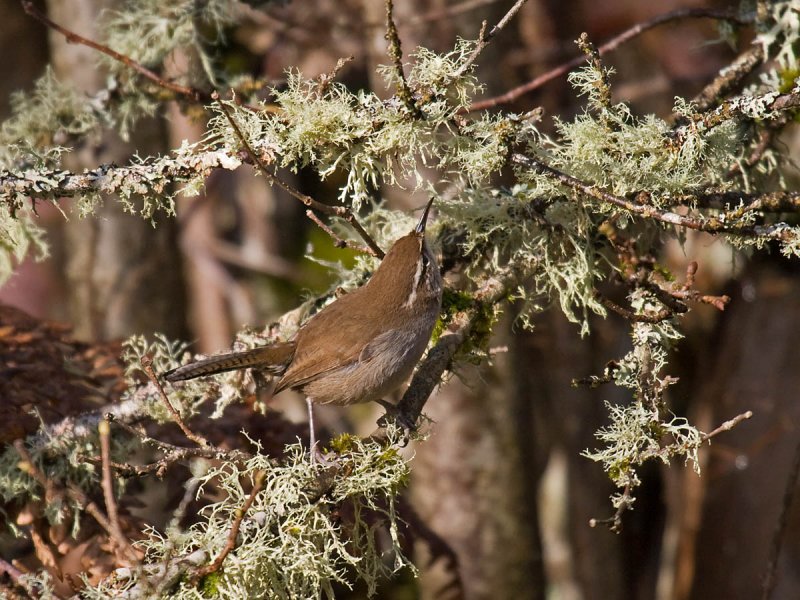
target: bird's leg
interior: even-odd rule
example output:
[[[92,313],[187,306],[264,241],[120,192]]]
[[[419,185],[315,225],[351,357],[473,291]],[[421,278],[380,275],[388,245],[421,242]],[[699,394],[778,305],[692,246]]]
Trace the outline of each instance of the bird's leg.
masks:
[[[317,451],[316,444],[316,439],[312,399],[310,397],[306,397],[306,401],[308,410],[309,442],[310,455],[312,464],[314,464]]]
[[[307,396],[306,401],[308,409],[309,436],[310,454],[311,465],[314,465],[318,463],[325,467],[336,466],[336,460],[328,460],[323,452],[318,448],[317,444],[313,410],[313,401]]]

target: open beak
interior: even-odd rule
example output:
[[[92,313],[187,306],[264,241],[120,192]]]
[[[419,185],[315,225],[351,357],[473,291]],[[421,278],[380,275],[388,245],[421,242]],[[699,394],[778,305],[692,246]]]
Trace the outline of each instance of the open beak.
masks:
[[[434,197],[432,197],[427,204],[421,217],[414,231],[419,234],[423,234],[425,232],[426,224],[429,215],[430,209],[434,201]]]

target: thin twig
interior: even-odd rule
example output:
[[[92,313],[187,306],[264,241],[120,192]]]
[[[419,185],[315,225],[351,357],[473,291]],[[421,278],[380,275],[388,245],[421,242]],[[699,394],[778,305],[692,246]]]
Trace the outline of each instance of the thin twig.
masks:
[[[306,212],[306,216],[311,220],[330,237],[331,237],[334,242],[334,246],[337,248],[344,248],[348,246],[348,242],[347,242],[341,238],[327,225],[315,214],[313,210],[309,209]]]
[[[235,517],[233,522],[225,545],[220,553],[212,563],[201,568],[196,571],[193,576],[193,581],[198,581],[204,577],[219,570],[222,566],[225,559],[235,548],[240,527],[243,520],[262,488],[266,479],[266,475],[263,471],[259,471],[255,476],[252,489],[248,497],[240,509],[236,510]]]
[[[620,533],[622,529],[622,516],[625,511],[632,509],[632,505],[635,500],[632,496],[632,486],[629,482],[625,487],[621,496],[617,501],[618,505],[617,509],[612,517],[605,519],[601,519],[591,518],[588,525],[593,528],[600,524],[608,526],[610,530],[615,533]]]
[[[386,255],[378,245],[360,224],[350,210],[345,207],[333,207],[318,201],[306,194],[294,189],[269,170],[261,158],[253,149],[225,103],[220,101],[218,104],[251,159],[267,179],[273,184],[277,185],[309,208],[328,215],[339,217],[350,223],[366,243],[367,247],[358,247],[357,249],[382,259]],[[219,100],[219,96],[215,92],[213,96],[215,100]]]
[[[711,218],[701,220],[659,209],[652,205],[633,201],[610,193],[598,187],[587,183],[550,166],[537,159],[519,154],[514,154],[511,162],[528,167],[539,173],[552,177],[564,185],[585,195],[621,208],[641,217],[694,230],[717,234],[721,233],[745,237],[756,237],[782,241],[790,240],[793,234],[788,226],[782,223],[765,226],[728,224],[727,219]]]
[[[52,29],[64,35],[68,42],[80,44],[94,49],[131,68],[147,79],[161,87],[179,95],[184,96],[197,103],[209,102],[210,96],[196,89],[181,85],[165,80],[156,73],[130,58],[104,45],[84,37],[54,22],[37,8],[30,0],[22,0],[22,6],[27,14]]]
[[[729,21],[742,25],[752,23],[750,19],[743,18],[732,11],[698,8],[680,9],[663,14],[637,24],[619,34],[597,48],[598,54],[602,56],[615,50],[623,44],[649,30],[661,25],[672,21],[690,18],[704,18]],[[567,73],[585,62],[585,56],[577,56],[572,59],[501,95],[473,103],[468,109],[468,112],[483,110],[512,102],[524,95],[535,90],[554,79]]]
[[[725,422],[710,432],[702,435],[701,440],[703,442],[707,441],[719,434],[723,432],[729,431],[743,421],[750,419],[753,415],[752,411],[747,411]]]
[[[638,314],[617,304],[595,289],[594,295],[603,306],[631,322],[654,323],[660,323],[676,315],[675,312],[666,306],[656,314]]]
[[[342,57],[338,59],[336,65],[328,72],[320,74],[316,79],[316,92],[318,96],[322,96],[326,92],[344,66],[355,59],[355,57],[351,55],[346,57]]]
[[[403,25],[415,25],[420,23],[436,21],[451,18],[464,13],[469,12],[498,2],[501,0],[467,0],[458,4],[453,4],[440,8],[436,8],[426,13],[412,16],[402,21]]]
[[[98,429],[100,441],[101,459],[101,470],[102,474],[101,485],[103,491],[106,509],[111,526],[115,533],[114,538],[118,540],[126,539],[123,547],[130,545],[123,533],[119,520],[116,501],[114,495],[112,475],[110,461],[110,427],[108,419],[104,419],[99,424]]]
[[[165,391],[152,367],[152,359],[148,356],[144,356],[141,361],[142,368],[147,376],[157,389],[159,396],[175,422],[183,432],[186,437],[201,447],[206,447],[210,446],[209,442],[202,436],[191,431],[183,420],[180,414],[174,407]]]
[[[211,445],[203,447],[189,447],[177,446],[148,436],[144,431],[130,425],[119,419],[114,419],[112,415],[105,415],[108,419],[138,439],[144,444],[151,445],[166,455],[154,462],[143,465],[133,465],[109,461],[110,466],[124,474],[139,476],[154,472],[159,476],[163,475],[166,469],[173,464],[192,458],[202,458],[217,459],[235,463],[240,463],[249,459],[252,455],[240,450],[227,450]],[[96,461],[96,456],[89,459]]]
[[[472,52],[461,66],[453,75],[458,78],[468,71],[481,53],[490,42],[508,23],[518,12],[526,0],[517,0],[514,4],[493,28],[487,34],[485,30],[487,24],[483,23],[476,45]]]
[[[771,596],[777,581],[777,571],[781,548],[788,524],[790,510],[793,504],[795,492],[800,472],[800,442],[796,447],[793,462],[787,478],[782,501],[781,511],[772,536],[770,551],[766,572],[763,579],[761,600],[768,600]]]
[[[385,38],[389,44],[387,53],[392,62],[397,80],[397,96],[403,103],[410,115],[417,119],[423,119],[422,112],[415,102],[412,91],[409,86],[403,70],[403,62],[402,47],[396,25],[393,19],[393,0],[385,0],[386,12],[386,31]]]
[[[583,54],[586,60],[599,75],[599,80],[595,85],[598,101],[604,108],[610,108],[612,97],[609,76],[609,71],[603,66],[598,48],[590,41],[587,32],[583,32],[575,42]]]

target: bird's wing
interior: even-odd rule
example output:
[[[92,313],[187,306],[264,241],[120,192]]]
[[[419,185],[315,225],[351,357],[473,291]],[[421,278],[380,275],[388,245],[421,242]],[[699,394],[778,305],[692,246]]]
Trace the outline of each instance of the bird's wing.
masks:
[[[321,311],[300,330],[295,338],[296,346],[293,360],[276,387],[275,394],[284,389],[300,387],[334,370],[348,366],[360,360],[362,353],[368,345],[364,340],[374,340],[391,328],[391,315],[377,315],[374,307],[366,307],[358,300],[360,289],[338,299]],[[352,310],[357,306],[359,310]]]

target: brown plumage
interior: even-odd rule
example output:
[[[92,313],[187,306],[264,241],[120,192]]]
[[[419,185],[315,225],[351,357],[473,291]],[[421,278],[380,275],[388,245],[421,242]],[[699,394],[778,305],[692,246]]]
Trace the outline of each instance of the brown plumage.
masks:
[[[425,225],[430,207],[429,203],[417,227],[394,244],[369,281],[363,286],[333,302],[310,319],[297,333],[293,340],[247,351],[213,357],[180,367],[165,374],[166,380],[177,381],[239,368],[259,368],[281,377],[276,386],[275,394],[287,388],[300,390],[315,403],[347,404],[380,399],[403,383],[408,378],[427,345],[441,306],[442,281],[437,264],[424,239]]]

